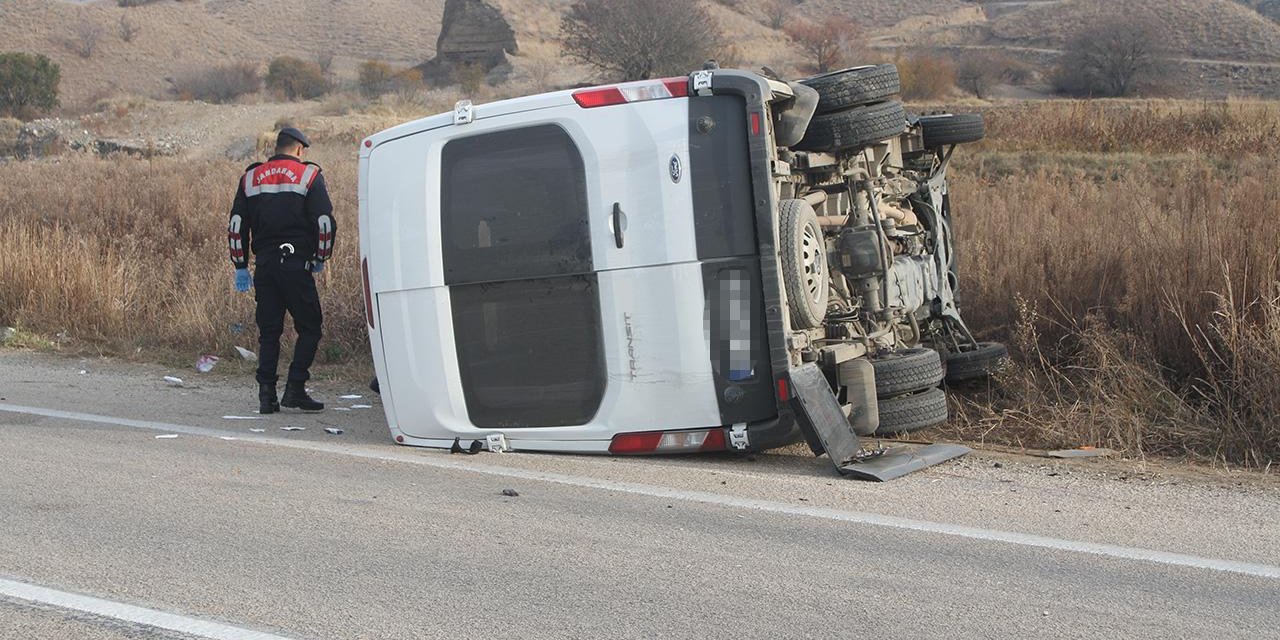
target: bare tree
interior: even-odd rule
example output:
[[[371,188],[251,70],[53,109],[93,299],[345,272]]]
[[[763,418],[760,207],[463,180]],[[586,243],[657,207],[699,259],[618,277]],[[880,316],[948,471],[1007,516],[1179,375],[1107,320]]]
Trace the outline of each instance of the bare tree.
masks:
[[[125,43],[132,43],[140,31],[140,25],[130,19],[127,14],[122,14],[118,24],[120,37]]]
[[[797,3],[796,0],[765,0],[762,9],[766,24],[773,29],[781,29],[786,25],[791,14]]]
[[[818,22],[805,20],[794,22],[783,29],[804,55],[808,66],[817,73],[822,73],[839,68],[847,62],[853,42],[861,31],[859,26],[850,19],[841,17],[834,17]]]
[[[331,51],[325,50],[317,54],[316,59],[316,63],[320,68],[323,74],[327,76],[330,74],[334,60],[334,55]]]
[[[992,88],[1003,80],[1007,66],[1006,61],[997,55],[983,52],[966,55],[956,66],[955,73],[955,83],[961,89],[973,94],[977,98],[986,98]]]
[[[621,80],[638,80],[670,75],[682,75],[698,67],[715,52],[721,41],[721,35],[715,22],[701,2],[673,3],[666,0],[576,0],[562,18],[560,40],[566,56],[592,66],[609,75]]]
[[[100,24],[86,20],[81,22],[69,33],[64,34],[61,38],[53,38],[58,41],[70,51],[83,58],[91,58],[106,31]]]
[[[1143,83],[1153,80],[1165,63],[1163,51],[1163,29],[1155,22],[1128,16],[1112,15],[1101,19],[1080,31],[1071,41],[1052,78],[1055,87],[1058,91],[1070,94],[1109,97],[1130,96],[1137,92]]]

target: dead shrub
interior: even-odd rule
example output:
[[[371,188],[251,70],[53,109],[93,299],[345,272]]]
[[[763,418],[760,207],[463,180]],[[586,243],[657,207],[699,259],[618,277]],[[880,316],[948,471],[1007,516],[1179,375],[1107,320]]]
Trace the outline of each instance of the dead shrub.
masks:
[[[900,56],[894,61],[900,73],[903,98],[909,100],[935,100],[949,94],[955,86],[956,76],[956,68],[950,60],[941,56],[921,53],[907,56]]]
[[[191,72],[177,77],[172,81],[172,91],[182,100],[199,100],[215,103],[225,103],[230,102],[241,96],[258,92],[262,84],[257,65],[250,63],[234,63]]]
[[[803,55],[804,62],[809,70],[815,73],[825,73],[845,66],[851,57],[853,45],[861,33],[860,27],[848,18],[832,16],[818,21],[802,20],[794,21],[785,27],[784,32],[792,40]]]
[[[288,100],[313,99],[325,94],[330,87],[319,65],[290,56],[278,56],[269,63],[265,83],[266,87],[279,96]]]

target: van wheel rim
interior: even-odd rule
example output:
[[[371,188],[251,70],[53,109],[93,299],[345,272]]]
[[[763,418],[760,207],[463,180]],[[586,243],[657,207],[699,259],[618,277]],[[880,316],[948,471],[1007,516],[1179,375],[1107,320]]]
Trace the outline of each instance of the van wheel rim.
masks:
[[[824,272],[822,242],[820,232],[811,225],[805,225],[801,240],[802,263],[805,277],[805,288],[812,301],[817,302],[821,299],[821,288],[824,284],[822,276]]]

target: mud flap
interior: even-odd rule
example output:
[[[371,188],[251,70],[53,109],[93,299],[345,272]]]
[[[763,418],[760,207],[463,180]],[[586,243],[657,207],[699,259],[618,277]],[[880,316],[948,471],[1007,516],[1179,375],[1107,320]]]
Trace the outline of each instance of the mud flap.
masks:
[[[825,452],[839,473],[864,480],[887,481],[969,453],[970,449],[961,445],[936,444],[913,450],[904,448],[869,450],[864,449],[840,407],[825,376],[816,364],[808,363],[790,370],[792,397],[790,402],[811,449],[818,455]]]

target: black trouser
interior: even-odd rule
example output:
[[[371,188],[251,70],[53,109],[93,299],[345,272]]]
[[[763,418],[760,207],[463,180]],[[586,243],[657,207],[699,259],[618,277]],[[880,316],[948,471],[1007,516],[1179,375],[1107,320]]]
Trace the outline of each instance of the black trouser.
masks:
[[[292,317],[297,334],[297,340],[287,380],[291,382],[306,382],[309,378],[309,369],[314,360],[321,337],[322,313],[314,278],[303,261],[292,259],[282,263],[275,259],[258,263],[254,276],[256,307],[256,321],[259,331],[259,364],[256,376],[258,383],[275,385],[278,381],[277,368],[285,311]]]

